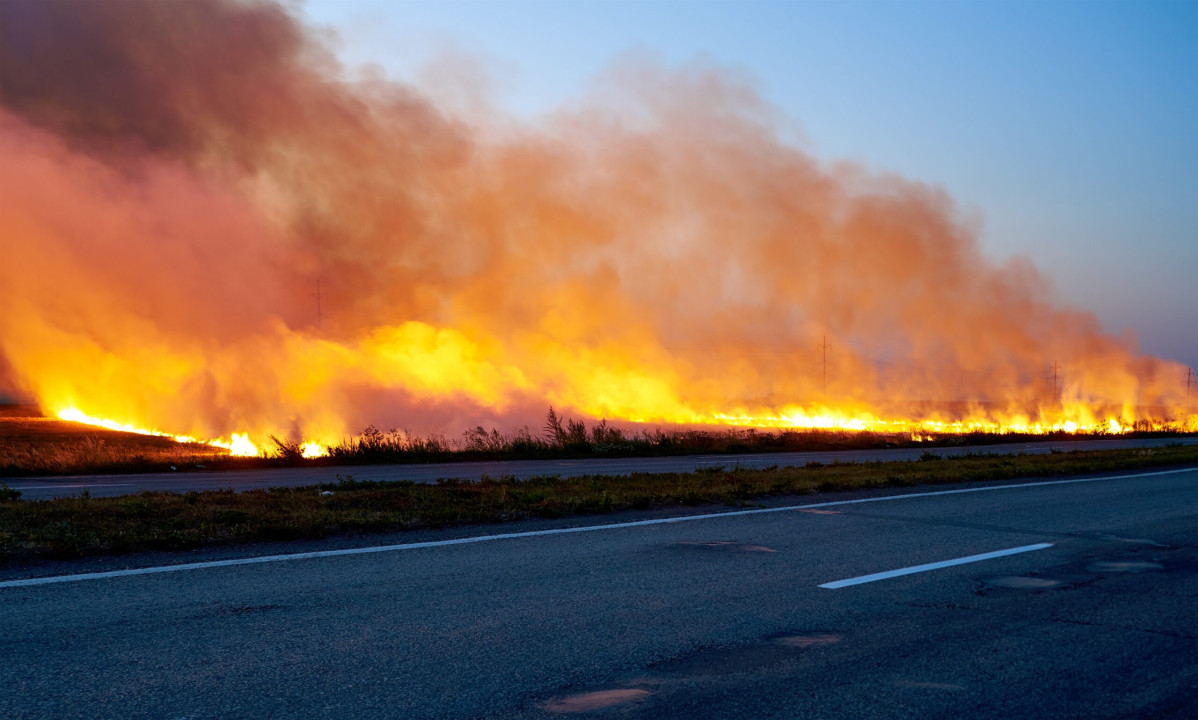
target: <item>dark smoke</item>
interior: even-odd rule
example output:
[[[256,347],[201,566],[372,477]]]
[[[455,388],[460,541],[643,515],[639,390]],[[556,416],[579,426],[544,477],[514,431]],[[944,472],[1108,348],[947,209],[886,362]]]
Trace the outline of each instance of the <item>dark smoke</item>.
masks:
[[[1058,395],[1068,403],[1135,414],[1138,407],[1178,405],[1177,365],[1137,354],[1134,342],[1104,334],[1092,314],[1057,306],[1049,281],[1026,261],[991,262],[950,198],[940,189],[843,165],[829,168],[778,138],[776,112],[739,78],[701,63],[671,70],[637,59],[615,66],[598,93],[539,123],[456,117],[414,88],[381,80],[349,80],[321,39],[278,4],[223,1],[0,2],[0,198],[0,219],[12,230],[0,276],[0,345],[17,377],[47,405],[67,404],[189,432],[317,426],[356,430],[367,423],[518,416],[551,403],[594,415],[644,420],[673,420],[824,405],[885,416],[912,417],[924,401],[986,402],[990,416],[1035,418],[1058,410],[1045,370],[1055,360],[1065,367]],[[834,351],[827,382],[817,349],[826,337]]]

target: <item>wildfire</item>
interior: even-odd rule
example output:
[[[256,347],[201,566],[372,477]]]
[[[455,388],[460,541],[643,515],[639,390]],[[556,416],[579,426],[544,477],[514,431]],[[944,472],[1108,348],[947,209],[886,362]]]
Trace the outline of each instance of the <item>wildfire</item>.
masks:
[[[326,447],[314,442],[305,442],[301,448],[301,453],[302,457],[309,459],[324,457],[329,454]]]
[[[721,414],[714,413],[702,422],[688,416],[689,424],[723,427],[745,427],[788,430],[797,429],[908,434],[913,442],[933,441],[937,436],[974,433],[1035,435],[1061,432],[1082,435],[1114,435],[1132,432],[1137,429],[1193,431],[1198,428],[1198,416],[1192,416],[1178,423],[1140,422],[1138,428],[1131,423],[1122,423],[1114,417],[1092,422],[1060,421],[1052,424],[1028,422],[1024,419],[1003,423],[983,418],[975,418],[958,421],[943,421],[924,419],[886,420],[868,415],[860,416],[844,415],[823,407],[811,414],[801,409],[792,408],[778,415]],[[181,443],[199,443],[228,450],[232,457],[257,457],[265,455],[263,451],[246,433],[233,433],[230,439],[202,440],[192,436],[170,433],[88,415],[73,407],[57,412],[59,419],[117,431],[169,438]],[[329,456],[328,445],[313,441],[306,441],[299,446],[301,455],[305,460]]]
[[[109,419],[90,416],[75,408],[68,408],[58,412],[57,416],[63,420],[118,431],[150,436],[170,438],[180,443],[191,444],[203,444],[228,450],[232,457],[258,457],[264,455],[263,450],[251,440],[248,433],[233,433],[228,441],[222,438],[205,440],[187,435],[175,434],[142,427]],[[306,441],[301,446],[301,456],[307,459],[325,457],[329,454],[327,446],[313,441]]]
[[[273,437],[303,439],[285,452],[319,458],[334,443],[372,424],[435,434],[469,427],[538,425],[547,406],[623,423],[872,431],[924,437],[950,433],[1117,433],[1167,427],[1198,432],[1185,366],[1142,353],[1131,334],[1108,334],[1094,316],[1056,301],[1050,281],[1025,260],[992,261],[966,218],[943,190],[854,166],[821,162],[779,136],[779,114],[736,75],[705,66],[617,68],[595,95],[532,121],[453,113],[476,89],[451,87],[444,105],[431,92],[342,74],[328,47],[283,6],[213,0],[26,3],[0,26],[0,65],[7,69],[0,99],[0,222],[5,258],[0,264],[0,395],[25,394],[66,420],[223,448],[236,455],[268,454]]]
[[[713,414],[710,424],[760,428],[861,431],[910,434],[912,440],[918,442],[930,440],[935,435],[980,433],[993,434],[1026,434],[1037,435],[1064,432],[1074,434],[1125,434],[1139,429],[1153,431],[1174,430],[1183,431],[1187,425],[1185,420],[1170,422],[1155,420],[1141,420],[1138,428],[1130,421],[1109,417],[1100,420],[1082,421],[1061,418],[1053,422],[1031,422],[1021,416],[1004,422],[983,416],[975,416],[960,420],[945,421],[930,419],[881,419],[870,415],[860,416],[824,411],[819,414],[810,415],[801,410],[791,410],[779,415],[737,415]],[[1076,416],[1088,416],[1085,408],[1077,408],[1071,413]]]
[[[104,418],[92,417],[75,408],[67,408],[56,413],[60,419],[116,431],[152,436],[170,438],[180,443],[193,444],[203,444],[228,450],[230,455],[240,457],[255,457],[263,454],[245,433],[233,433],[230,440],[221,439],[203,440],[187,435],[174,434],[154,429],[145,428]],[[308,455],[307,445],[305,445],[305,457],[319,457],[319,454]],[[312,444],[315,453],[320,451],[319,446]]]

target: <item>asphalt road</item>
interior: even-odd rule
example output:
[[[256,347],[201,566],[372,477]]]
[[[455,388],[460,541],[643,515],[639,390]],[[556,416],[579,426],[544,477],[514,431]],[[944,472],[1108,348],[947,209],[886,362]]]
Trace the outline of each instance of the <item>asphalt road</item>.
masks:
[[[395,535],[356,542],[403,545],[369,553],[349,540],[0,569],[0,717],[9,718],[664,718],[1190,718],[1198,716],[1198,469],[1143,472],[1116,478],[907,490],[794,499],[803,506],[730,514],[716,507],[700,518],[631,515],[604,519],[608,526],[585,531],[594,518]],[[202,563],[190,569],[20,585],[30,579],[165,563]],[[348,554],[256,561],[264,553],[348,551]],[[1011,554],[945,566],[922,566],[1001,551]],[[881,580],[836,585],[882,572]]]
[[[1172,443],[1196,444],[1198,437],[1157,439],[1112,438],[1093,440],[1041,441],[1026,443],[971,446],[838,451],[705,455],[639,458],[606,458],[443,463],[416,465],[372,465],[332,467],[283,468],[251,471],[163,473],[50,477],[4,478],[9,487],[22,491],[22,499],[44,499],[77,495],[86,490],[94,497],[125,495],[147,490],[177,492],[232,488],[240,491],[285,486],[302,486],[336,482],[339,474],[361,480],[406,480],[430,484],[441,478],[476,479],[485,474],[494,477],[510,475],[520,478],[549,475],[572,476],[592,474],[623,475],[635,472],[687,472],[714,465],[752,468],[803,465],[809,462],[852,461],[856,462],[916,460],[925,450],[946,456],[974,453],[1018,454],[1047,453],[1052,449],[1065,450],[1083,449],[1087,450],[1165,446]]]

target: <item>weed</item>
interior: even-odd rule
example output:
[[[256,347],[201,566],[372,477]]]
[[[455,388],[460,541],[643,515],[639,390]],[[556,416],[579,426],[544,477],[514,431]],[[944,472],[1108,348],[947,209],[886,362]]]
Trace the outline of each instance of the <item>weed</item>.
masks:
[[[337,475],[337,483],[301,488],[275,487],[268,491],[157,493],[111,498],[81,497],[31,502],[0,483],[0,562],[13,557],[61,557],[152,550],[172,550],[230,543],[324,537],[335,533],[380,532],[594,513],[711,504],[742,505],[764,497],[904,485],[969,482],[1078,473],[1097,473],[1136,468],[1198,464],[1198,446],[1177,444],[1152,450],[1098,451],[1006,456],[987,454],[947,457],[935,462],[808,463],[805,467],[742,468],[711,465],[694,472],[575,477],[547,476],[519,480],[507,474],[478,480],[444,479],[434,484],[356,479],[352,474]],[[601,422],[584,435],[588,442],[617,440],[632,453],[710,451],[714,445],[726,449],[738,441],[756,449],[778,449],[777,443],[858,441],[851,434],[792,432],[778,434],[731,431],[724,433],[652,430],[637,436],[611,434],[615,431]],[[358,460],[383,457],[408,462],[449,451],[450,445],[437,438],[417,438],[402,432],[370,429],[353,442],[363,451]],[[507,448],[562,457],[582,448],[551,445],[526,429],[507,437]],[[88,452],[107,453],[119,446],[108,441],[83,443]],[[556,418],[569,444],[579,436],[568,419]],[[256,458],[243,467],[260,467],[283,462],[277,458]],[[494,432],[475,433],[482,443],[493,442]],[[239,467],[226,459],[220,467]]]
[[[278,459],[294,461],[301,459],[303,456],[302,446],[300,441],[296,439],[283,439],[271,434],[270,438],[276,447],[275,454]]]
[[[227,470],[304,465],[341,465],[443,462],[466,460],[549,459],[601,456],[636,456],[866,449],[1022,442],[1046,436],[1003,434],[940,435],[916,444],[907,433],[852,432],[828,430],[757,431],[753,429],[619,428],[602,419],[589,427],[581,420],[568,418],[550,406],[539,434],[527,427],[511,432],[477,426],[451,441],[440,435],[421,436],[401,429],[383,430],[371,424],[357,435],[330,446],[328,458],[303,459],[301,446],[295,439],[272,437],[275,449],[266,457],[234,458],[221,449],[200,445],[182,445],[171,440],[76,426],[45,418],[0,418],[0,476],[161,471],[169,468]],[[1144,437],[1168,437],[1171,433],[1143,432]]]

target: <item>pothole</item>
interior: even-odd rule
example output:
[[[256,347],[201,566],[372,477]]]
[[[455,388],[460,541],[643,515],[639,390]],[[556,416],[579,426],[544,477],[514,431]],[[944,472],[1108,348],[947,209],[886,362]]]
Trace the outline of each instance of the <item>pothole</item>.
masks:
[[[1164,566],[1159,563],[1146,561],[1098,561],[1090,564],[1087,569],[1090,572],[1098,573],[1117,572],[1135,573],[1159,571],[1164,570]]]
[[[804,650],[830,646],[843,640],[843,635],[827,632],[805,632],[800,634],[786,634],[773,637],[759,643],[732,647],[717,647],[702,649],[685,656],[653,664],[650,668],[654,672],[677,676],[720,676],[761,671],[801,656]]]
[[[648,690],[640,688],[616,688],[605,690],[593,691],[551,699],[544,704],[544,709],[549,712],[566,714],[590,712],[638,703],[650,694]]]
[[[647,667],[648,672],[638,677],[629,677],[617,681],[623,686],[558,696],[543,702],[540,707],[547,712],[558,714],[597,713],[623,715],[653,694],[657,703],[667,701],[679,688],[689,687],[690,683],[746,673],[774,673],[787,670],[785,663],[808,656],[810,651],[840,643],[845,637],[841,634],[823,631],[791,632],[765,637],[754,643],[729,647],[721,646],[702,648],[683,656],[654,663]]]

